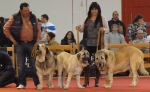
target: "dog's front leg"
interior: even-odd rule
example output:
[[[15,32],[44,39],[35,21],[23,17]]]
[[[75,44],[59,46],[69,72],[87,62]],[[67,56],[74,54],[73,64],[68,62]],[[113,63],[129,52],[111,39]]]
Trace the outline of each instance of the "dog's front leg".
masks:
[[[73,74],[74,73],[70,72],[68,74],[67,82],[64,88],[65,89],[69,89],[70,82]]]
[[[43,75],[41,73],[37,72],[38,77],[39,79],[40,85],[37,86],[37,89],[43,89]]]
[[[64,67],[60,66],[58,68],[58,88],[63,88],[62,85],[62,74],[63,68]]]
[[[52,81],[53,83],[53,76],[54,72],[53,71],[49,74],[47,82],[48,88],[53,88]]]
[[[110,70],[109,69],[108,74],[106,77],[107,77],[106,81],[106,85],[103,86],[106,88],[111,88],[111,85],[113,81],[113,72],[114,71]]]
[[[78,87],[82,89],[82,88],[86,88],[82,86],[80,82],[80,75],[76,75],[76,79]]]

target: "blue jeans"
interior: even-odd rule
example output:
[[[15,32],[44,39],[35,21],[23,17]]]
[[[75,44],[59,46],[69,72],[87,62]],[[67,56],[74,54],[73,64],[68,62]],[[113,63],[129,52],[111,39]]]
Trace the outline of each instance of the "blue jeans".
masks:
[[[34,45],[34,43],[33,42],[29,43],[26,43],[22,42],[17,45],[15,45],[15,51],[17,56],[18,68],[18,84],[22,84],[22,85],[26,86],[26,79],[25,64],[26,56],[30,57],[29,58],[29,62],[31,63],[32,70],[32,74],[34,75],[32,75],[35,86],[37,86],[39,84],[39,80],[37,75],[36,72],[35,63],[35,59],[32,57],[31,56],[32,49]]]

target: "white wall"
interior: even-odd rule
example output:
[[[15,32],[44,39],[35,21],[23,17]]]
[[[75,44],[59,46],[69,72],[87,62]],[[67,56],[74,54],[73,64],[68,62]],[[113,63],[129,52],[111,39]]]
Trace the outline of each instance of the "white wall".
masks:
[[[118,11],[120,15],[119,17],[121,20],[121,0],[0,0],[0,16],[2,16],[6,18],[8,18],[13,14],[19,11],[19,7],[22,2],[26,2],[29,4],[30,8],[30,10],[38,17],[36,18],[40,18],[42,14],[47,14],[49,17],[50,22],[52,22],[56,27],[57,31],[56,36],[56,40],[59,42],[65,35],[67,31],[72,30],[74,33],[76,38],[76,33],[75,26],[79,25],[83,23],[87,13],[89,6],[91,3],[92,2],[97,2],[100,4],[102,12],[103,17],[104,15],[109,21],[112,17],[112,12],[114,11]],[[82,39],[82,34],[80,34],[80,39]]]

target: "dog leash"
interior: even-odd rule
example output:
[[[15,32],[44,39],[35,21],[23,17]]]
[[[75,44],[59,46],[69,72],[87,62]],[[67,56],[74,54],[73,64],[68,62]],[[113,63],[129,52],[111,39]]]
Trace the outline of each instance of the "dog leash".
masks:
[[[33,49],[32,47],[31,57],[36,58],[36,46],[38,45],[34,44]]]

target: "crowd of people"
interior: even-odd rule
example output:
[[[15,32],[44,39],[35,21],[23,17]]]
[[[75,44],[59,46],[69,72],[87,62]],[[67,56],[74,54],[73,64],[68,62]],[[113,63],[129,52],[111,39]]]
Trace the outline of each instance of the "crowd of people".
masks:
[[[0,77],[0,87],[3,87],[10,83],[16,83],[18,89],[22,89],[25,88],[27,84],[26,80],[25,65],[25,60],[26,56],[28,57],[30,62],[32,66],[32,71],[34,84],[37,88],[39,84],[39,81],[36,73],[35,62],[35,58],[31,57],[32,48],[36,45],[40,43],[41,43],[45,44],[49,46],[56,45],[63,45],[76,44],[76,40],[74,36],[73,31],[68,31],[60,43],[55,40],[55,33],[60,31],[56,29],[55,25],[49,22],[49,18],[47,14],[45,14],[41,15],[41,20],[36,18],[36,17],[31,11],[30,13],[29,4],[27,3],[21,3],[19,12],[12,15],[12,16],[5,24],[4,22],[4,18],[0,16],[0,47],[4,47],[11,46],[13,43],[15,46],[15,52],[17,56],[18,70],[18,76],[16,79],[14,69],[10,59],[9,55],[1,51],[0,52],[0,64],[3,68],[0,68],[2,71],[6,71]],[[107,50],[107,44],[124,44],[128,43],[125,40],[125,36],[127,36],[129,41],[133,41],[133,43],[149,43],[149,40],[147,38],[147,33],[146,29],[144,25],[143,16],[139,14],[132,20],[128,27],[129,28],[126,28],[124,23],[118,18],[120,14],[116,11],[115,10],[112,14],[112,19],[108,21],[107,20],[103,15],[102,17],[100,5],[96,2],[92,2],[89,8],[87,16],[82,25],[80,25],[76,26],[76,30],[82,32],[83,32],[83,38],[81,42],[83,47],[88,50],[91,56],[96,52],[97,48],[98,37],[98,33],[99,33],[103,34],[104,38],[103,39],[103,43],[99,43],[98,45],[99,49],[106,48]],[[83,86],[86,87],[89,85],[90,81],[90,65],[89,65],[83,69],[85,78]],[[99,78],[101,75],[99,71],[95,65],[95,87],[99,87]],[[58,55],[63,50],[53,50],[52,52],[56,55]],[[144,52],[149,52],[149,49],[145,48],[147,49],[140,49]],[[9,79],[10,75],[14,76],[13,77]],[[8,59],[2,58],[1,58],[3,56],[7,58]],[[91,64],[91,60],[89,60],[89,64]],[[2,63],[4,62],[9,62],[6,64]],[[110,50],[117,50],[114,48]],[[6,80],[10,80],[7,83]],[[67,51],[65,51],[69,53],[71,52]],[[4,85],[4,81],[6,82]],[[103,44],[104,46],[101,45]]]

